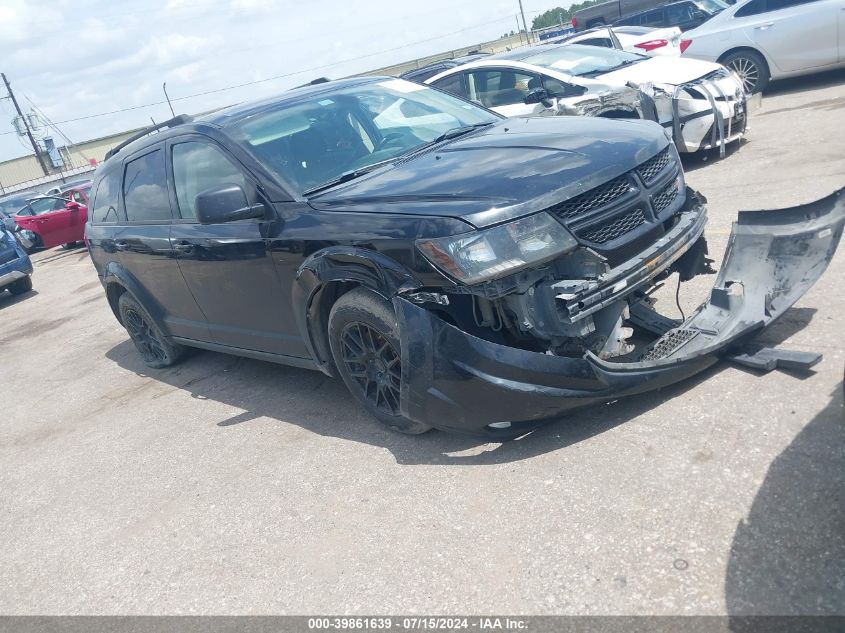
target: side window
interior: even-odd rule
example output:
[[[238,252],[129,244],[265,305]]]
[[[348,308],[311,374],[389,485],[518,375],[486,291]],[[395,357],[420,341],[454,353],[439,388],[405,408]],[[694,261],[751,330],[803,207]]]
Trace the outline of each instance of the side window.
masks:
[[[576,43],[583,45],[599,46],[600,47],[613,48],[612,41],[608,38],[603,38],[598,37],[594,38],[589,38],[582,40],[580,40]]]
[[[764,0],[751,0],[749,3],[737,10],[734,16],[736,18],[745,17],[759,14],[765,12],[765,4]]]
[[[566,97],[578,96],[584,93],[585,89],[581,87],[566,83],[555,78],[544,76],[543,81],[544,87],[550,97],[555,97],[559,98]]]
[[[432,85],[441,90],[467,99],[467,94],[464,88],[462,79],[463,73],[456,73],[435,82]]]
[[[160,148],[126,164],[123,187],[125,209],[128,222],[140,223],[172,219],[167,190],[164,161],[164,153]]]
[[[663,9],[656,9],[648,12],[644,14],[641,24],[649,26],[654,25],[661,25],[664,20],[664,13]]]
[[[806,4],[816,0],[767,0],[766,5],[766,11],[774,11],[804,4]]]
[[[470,90],[470,98],[478,100],[483,105],[489,108],[523,103],[524,97],[530,90],[542,86],[539,76],[519,71],[501,69],[503,70],[479,70],[467,72]]]
[[[120,171],[114,170],[100,180],[96,192],[91,212],[92,223],[103,223],[116,222],[120,219],[118,214],[120,182]]]
[[[73,191],[72,194],[72,200],[80,204],[86,204],[86,202],[84,196],[78,191]]]
[[[667,19],[670,24],[682,23],[693,19],[693,9],[691,5],[685,4],[680,4],[676,5],[670,5],[666,7]]]
[[[172,158],[175,188],[178,206],[182,218],[196,218],[196,199],[197,195],[212,188],[229,184],[238,185],[248,192],[246,181],[242,171],[237,167],[218,149],[212,145],[200,142],[187,142],[177,144],[172,147]]]

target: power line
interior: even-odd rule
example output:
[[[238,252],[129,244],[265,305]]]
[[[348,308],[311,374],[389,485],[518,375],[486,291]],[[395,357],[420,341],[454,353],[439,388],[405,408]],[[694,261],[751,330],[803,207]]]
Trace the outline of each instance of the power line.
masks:
[[[360,60],[403,49],[408,47],[457,34],[506,20],[511,20],[511,15],[506,16],[433,37],[408,43],[395,47],[359,56],[344,59],[308,68],[241,83],[208,90],[178,97],[171,98],[172,102],[181,101],[236,89],[311,72],[328,68],[342,64]],[[64,124],[148,108],[166,104],[168,101],[158,101],[94,114],[58,121],[57,124]],[[15,132],[2,132],[0,135],[7,135]]]

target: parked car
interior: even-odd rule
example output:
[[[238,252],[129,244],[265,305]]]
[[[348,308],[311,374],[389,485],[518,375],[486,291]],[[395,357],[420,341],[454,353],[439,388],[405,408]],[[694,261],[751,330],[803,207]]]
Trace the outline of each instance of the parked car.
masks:
[[[659,28],[676,27],[683,31],[690,30],[703,24],[716,15],[727,9],[728,5],[720,0],[681,0],[627,16],[614,23],[619,26],[643,26]]]
[[[0,218],[4,218],[12,216],[18,211],[26,205],[29,200],[41,195],[41,193],[36,191],[26,191],[24,192],[18,192],[7,195],[0,198]]]
[[[841,0],[749,0],[738,3],[698,28],[686,33],[682,46],[683,56],[722,63],[740,76],[747,92],[751,93],[764,91],[769,81],[831,69],[845,67],[845,2]]]
[[[620,27],[600,27],[555,40],[551,40],[548,44],[576,44],[609,48],[650,56],[680,56],[681,31],[677,27],[665,28],[635,27],[630,25]]]
[[[685,58],[649,57],[612,49],[576,44],[564,44],[555,46],[542,45],[499,54],[446,71],[429,79],[426,83],[480,104],[506,116],[551,115],[586,115],[619,118],[648,118],[658,121],[673,135],[680,152],[692,152],[718,147],[740,139],[745,133],[748,114],[748,104],[740,82],[734,74],[718,64],[689,63]]]
[[[489,53],[477,52],[476,53],[454,58],[440,60],[416,69],[401,74],[400,78],[421,83],[427,79],[445,70],[486,57]]]
[[[84,179],[80,179],[68,182],[64,182],[51,188],[46,191],[46,195],[60,195],[70,189],[77,189],[86,187],[90,188],[91,180],[89,177]]]
[[[87,218],[90,184],[68,189],[61,195],[39,197],[31,200],[12,217],[21,230],[20,237],[31,251],[37,248],[49,248],[60,245],[69,247],[84,238],[84,229]]]
[[[12,231],[8,230],[4,223],[0,223],[0,293],[7,289],[12,295],[19,295],[32,290],[31,276],[33,272],[33,267],[30,259],[22,246],[15,237]]]
[[[845,222],[845,191],[806,207],[741,215],[729,239],[728,256],[709,298],[683,323],[655,313],[646,293],[673,271],[685,280],[707,270],[704,199],[686,186],[678,154],[660,127],[652,122],[579,117],[508,119],[449,94],[399,79],[366,76],[297,89],[263,102],[240,105],[194,120],[185,116],[157,125],[116,147],[97,170],[87,232],[92,260],[112,310],[150,368],[172,366],[190,346],[315,369],[341,377],[356,399],[381,422],[404,433],[421,433],[433,427],[499,437],[520,433],[567,409],[665,386],[702,370],[780,315],[810,287],[833,255]],[[648,341],[632,348],[634,326]]]
[[[576,30],[583,30],[612,24],[621,18],[636,12],[658,6],[666,2],[666,0],[608,0],[608,1],[588,6],[574,12],[571,23]]]

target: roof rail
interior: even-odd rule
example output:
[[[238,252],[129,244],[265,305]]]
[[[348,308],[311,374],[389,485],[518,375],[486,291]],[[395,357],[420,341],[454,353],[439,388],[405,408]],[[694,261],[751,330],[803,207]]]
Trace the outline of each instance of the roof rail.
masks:
[[[106,161],[119,152],[119,151],[133,142],[153,132],[166,128],[173,127],[193,121],[193,117],[184,114],[146,128],[131,136],[107,152],[104,159]]]

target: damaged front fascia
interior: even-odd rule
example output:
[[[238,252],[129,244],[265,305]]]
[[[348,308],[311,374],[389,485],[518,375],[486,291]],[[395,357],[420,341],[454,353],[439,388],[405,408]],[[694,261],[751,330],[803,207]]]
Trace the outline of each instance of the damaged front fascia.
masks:
[[[722,265],[709,297],[682,325],[673,324],[640,304],[634,322],[652,321],[662,333],[636,360],[608,361],[588,352],[577,358],[534,352],[486,341],[454,327],[435,314],[396,295],[393,299],[402,334],[402,413],[407,417],[439,428],[493,436],[508,435],[574,408],[661,388],[694,375],[724,356],[745,357],[735,350],[779,317],[816,282],[828,265],[840,241],[845,223],[845,188],[819,201],[787,209],[741,212],[733,226]],[[496,422],[512,422],[508,432],[488,426]],[[759,367],[770,368],[785,360],[778,358]]]
[[[555,115],[598,116],[609,112],[630,111],[642,116],[639,106],[639,95],[637,90],[629,87],[620,88],[608,86],[599,93],[588,93],[581,97],[563,98],[557,99],[553,108]]]

